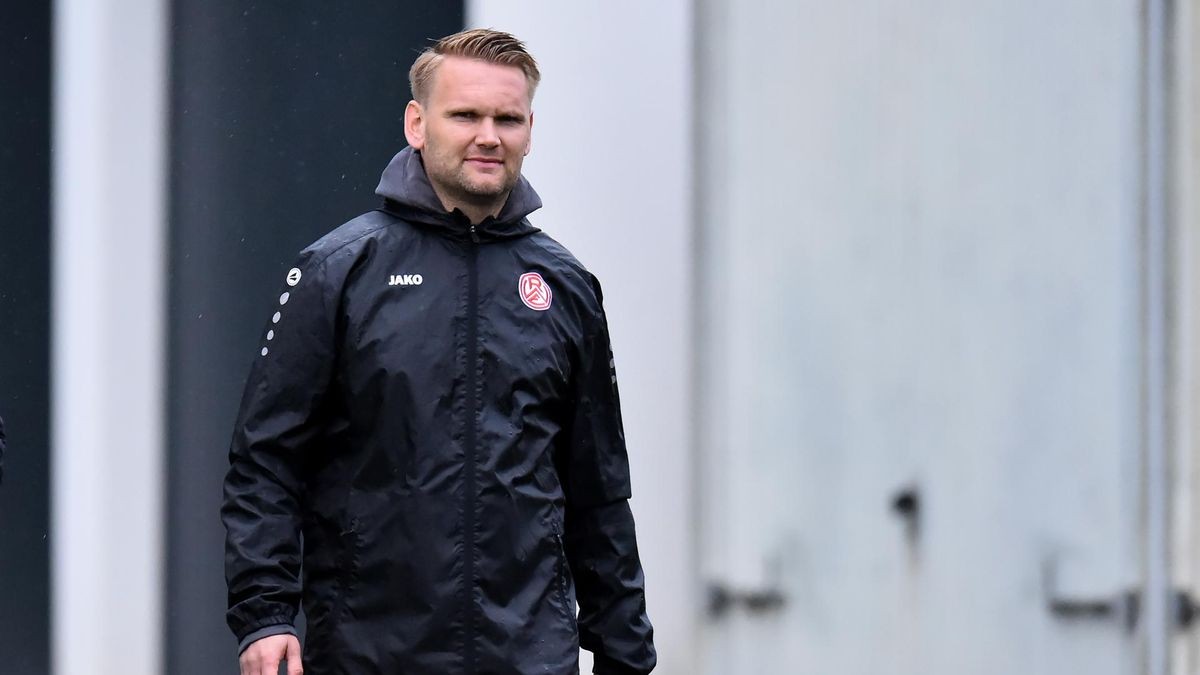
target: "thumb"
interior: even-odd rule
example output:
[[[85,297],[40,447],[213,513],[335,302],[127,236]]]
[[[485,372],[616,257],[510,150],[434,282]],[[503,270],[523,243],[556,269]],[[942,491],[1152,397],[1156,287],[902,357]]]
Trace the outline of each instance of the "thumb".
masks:
[[[303,669],[301,658],[301,653],[299,641],[295,636],[291,636],[287,643],[286,655],[287,665],[287,675],[302,675]]]

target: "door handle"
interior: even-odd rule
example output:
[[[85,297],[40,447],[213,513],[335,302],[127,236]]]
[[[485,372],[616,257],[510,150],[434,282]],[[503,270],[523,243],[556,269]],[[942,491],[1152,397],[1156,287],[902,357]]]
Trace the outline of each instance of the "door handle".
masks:
[[[1172,594],[1172,613],[1176,628],[1181,629],[1187,629],[1191,627],[1200,614],[1200,607],[1193,598],[1189,591],[1182,589],[1175,589]]]
[[[1133,589],[1120,591],[1108,597],[1084,596],[1064,594],[1060,591],[1057,582],[1057,566],[1051,561],[1047,560],[1043,565],[1042,572],[1043,593],[1047,607],[1052,615],[1065,619],[1076,619],[1080,620],[1095,619],[1103,620],[1117,619],[1127,631],[1132,632],[1136,628],[1141,607],[1141,590]]]
[[[714,618],[720,618],[735,608],[741,608],[752,614],[763,614],[779,610],[786,605],[786,596],[778,588],[735,589],[723,584],[715,583],[709,585],[708,594],[708,614]]]
[[[1049,598],[1049,608],[1052,613],[1063,618],[1107,618],[1115,616],[1121,616],[1125,625],[1130,630],[1136,627],[1140,600],[1140,592],[1134,590],[1130,590],[1110,599],[1081,599]],[[1200,616],[1200,606],[1188,591],[1176,588],[1171,594],[1171,614],[1175,627],[1180,630],[1189,630]]]
[[[1129,590],[1108,598],[1074,598],[1052,597],[1048,598],[1048,607],[1052,614],[1065,619],[1101,619],[1118,618],[1127,630],[1131,631],[1136,627],[1140,606],[1140,598],[1138,592]]]

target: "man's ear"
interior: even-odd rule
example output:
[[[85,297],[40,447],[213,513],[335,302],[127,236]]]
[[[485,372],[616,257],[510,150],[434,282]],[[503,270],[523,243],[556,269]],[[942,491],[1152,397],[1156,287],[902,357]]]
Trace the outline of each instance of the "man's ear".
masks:
[[[416,150],[423,150],[425,138],[425,114],[422,105],[414,100],[410,100],[406,107],[404,117],[404,131],[408,144]]]
[[[524,156],[528,156],[531,150],[532,138],[532,131],[534,119],[534,115],[531,110],[529,117],[530,134],[525,147],[524,152]]]

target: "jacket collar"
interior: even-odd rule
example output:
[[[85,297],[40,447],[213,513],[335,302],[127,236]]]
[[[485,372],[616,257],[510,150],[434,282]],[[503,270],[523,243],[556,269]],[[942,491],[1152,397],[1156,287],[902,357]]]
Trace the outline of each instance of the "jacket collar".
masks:
[[[405,220],[430,226],[456,238],[468,238],[471,224],[466,215],[457,209],[447,212],[431,186],[418,151],[406,147],[394,156],[382,174],[376,193],[385,199],[383,210]],[[527,235],[538,231],[525,217],[542,206],[541,200],[524,176],[520,176],[500,213],[494,217],[490,216],[474,227],[478,240],[503,239]]]

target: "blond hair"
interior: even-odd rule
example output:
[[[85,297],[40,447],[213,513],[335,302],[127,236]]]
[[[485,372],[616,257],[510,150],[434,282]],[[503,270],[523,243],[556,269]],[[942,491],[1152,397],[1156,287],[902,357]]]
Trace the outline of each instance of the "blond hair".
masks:
[[[540,80],[540,74],[535,60],[527,51],[524,43],[509,33],[488,29],[471,29],[444,37],[422,52],[411,67],[409,76],[412,95],[415,100],[424,104],[430,91],[432,81],[441,62],[447,55],[479,60],[489,63],[519,68],[527,79],[530,100]]]

